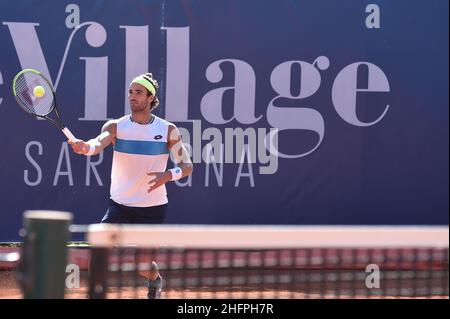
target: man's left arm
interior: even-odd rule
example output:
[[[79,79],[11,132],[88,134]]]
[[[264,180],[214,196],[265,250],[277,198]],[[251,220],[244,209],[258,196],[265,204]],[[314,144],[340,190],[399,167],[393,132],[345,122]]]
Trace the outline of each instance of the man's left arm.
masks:
[[[168,139],[167,143],[170,154],[171,153],[173,160],[175,164],[175,167],[165,172],[157,173],[147,173],[148,176],[150,176],[149,187],[148,192],[149,192],[170,181],[175,181],[185,177],[191,174],[193,170],[193,165],[188,152],[182,141],[181,135],[178,129],[175,125],[170,125],[168,131]]]

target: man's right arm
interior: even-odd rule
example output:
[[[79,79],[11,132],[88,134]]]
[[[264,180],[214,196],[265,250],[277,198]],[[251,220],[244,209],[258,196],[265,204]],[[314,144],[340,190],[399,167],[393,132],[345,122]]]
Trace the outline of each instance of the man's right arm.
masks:
[[[117,122],[114,120],[110,120],[103,125],[101,132],[101,134],[94,138],[86,142],[82,140],[78,140],[74,142],[69,142],[74,152],[78,154],[87,155],[95,155],[101,152],[102,150],[115,141],[117,126]]]

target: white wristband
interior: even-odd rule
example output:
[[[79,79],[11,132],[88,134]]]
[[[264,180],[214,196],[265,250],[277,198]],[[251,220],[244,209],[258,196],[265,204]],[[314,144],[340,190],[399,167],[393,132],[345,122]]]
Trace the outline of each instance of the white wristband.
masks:
[[[176,167],[169,170],[171,172],[172,176],[171,181],[175,181],[181,179],[182,177],[182,169],[178,167]]]
[[[97,143],[90,141],[86,143],[89,145],[89,149],[87,153],[84,155],[88,156],[93,155],[95,152]]]

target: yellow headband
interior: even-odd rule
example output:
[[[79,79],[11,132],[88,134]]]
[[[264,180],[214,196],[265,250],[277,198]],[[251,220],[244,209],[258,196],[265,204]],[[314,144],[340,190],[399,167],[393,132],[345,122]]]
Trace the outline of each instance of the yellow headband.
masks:
[[[135,83],[139,84],[143,86],[154,96],[156,95],[156,89],[152,83],[147,79],[143,76],[142,75],[133,79],[131,83]]]

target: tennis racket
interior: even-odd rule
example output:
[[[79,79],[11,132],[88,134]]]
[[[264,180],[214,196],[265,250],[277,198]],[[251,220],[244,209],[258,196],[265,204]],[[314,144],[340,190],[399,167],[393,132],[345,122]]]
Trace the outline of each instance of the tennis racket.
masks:
[[[60,129],[68,139],[68,140],[73,142],[77,140],[67,127],[62,122],[56,102],[56,99],[54,91],[50,83],[39,71],[32,69],[24,69],[15,76],[13,80],[13,93],[16,100],[20,107],[26,112],[31,115],[45,119]],[[49,116],[53,111],[56,115],[55,119],[50,118]]]

